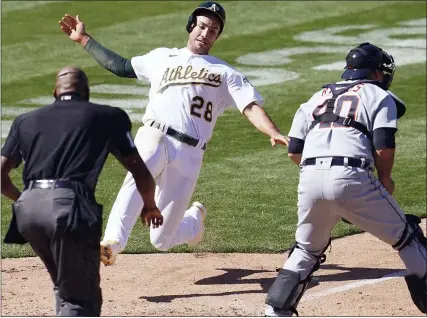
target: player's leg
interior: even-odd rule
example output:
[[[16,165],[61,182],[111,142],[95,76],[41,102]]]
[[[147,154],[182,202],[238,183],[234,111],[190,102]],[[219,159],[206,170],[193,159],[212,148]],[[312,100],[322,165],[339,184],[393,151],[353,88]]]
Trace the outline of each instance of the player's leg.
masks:
[[[203,239],[205,228],[204,222],[206,218],[207,214],[207,210],[206,206],[202,203],[198,202],[193,202],[192,206],[185,212],[184,217],[182,221],[182,224],[190,222],[194,223],[194,227],[196,231],[192,237],[187,240],[187,244],[191,246],[200,243]]]
[[[415,215],[406,214],[406,221],[407,225],[405,229],[407,231],[401,237],[400,241],[392,246],[399,251],[399,255],[410,272],[409,268],[412,267],[413,260],[417,258],[420,259],[420,265],[426,265],[427,261],[426,259],[427,239],[422,231],[421,227],[418,225],[421,223],[421,219]],[[419,273],[413,273],[404,277],[413,302],[422,313],[427,314],[427,270],[423,277],[419,275],[422,274],[422,266]]]
[[[343,199],[341,206],[344,208],[342,216],[363,230],[370,233],[386,243],[392,245],[395,249],[400,250],[399,254],[404,262],[409,272],[419,275],[421,277],[425,275],[427,268],[426,248],[416,233],[419,226],[411,225],[415,222],[408,222],[404,212],[401,210],[396,201],[385,189],[371,171],[361,171],[353,178],[348,178],[345,187],[341,187]]]
[[[322,171],[315,170],[311,168],[304,168],[300,175],[300,182],[298,188],[298,223],[296,233],[296,242],[275,281],[269,290],[266,300],[267,307],[265,313],[266,316],[290,316],[295,313],[298,303],[309,284],[312,278],[314,273],[325,259],[324,253],[330,242],[330,233],[335,224],[339,221],[339,217],[334,213],[334,204],[322,199]]]
[[[159,250],[165,251],[177,245],[185,243],[196,235],[200,229],[201,225],[201,219],[198,220],[196,217],[184,216],[189,203],[197,181],[183,177],[180,173],[177,173],[168,167],[167,170],[167,178],[164,178],[165,174],[162,174],[160,187],[163,191],[160,191],[156,201],[158,206],[162,213],[163,217],[163,225],[154,229],[150,228],[150,239],[153,246]]]
[[[193,147],[180,144],[181,150],[177,153],[177,157],[165,169],[161,175],[157,180],[160,191],[156,193],[156,200],[158,207],[161,211],[164,218],[163,225],[158,228],[150,230],[150,239],[153,246],[160,250],[167,250],[177,245],[193,241],[202,234],[204,214],[200,212],[203,207],[194,205],[187,210],[190,201],[194,191],[201,168],[203,156],[203,151]]]
[[[389,194],[374,175],[370,172],[360,172],[355,181],[349,179],[343,195],[348,199],[342,204],[346,212],[343,216],[355,225],[368,232],[385,242],[391,245],[397,250],[408,271],[409,275],[406,279],[412,298],[419,297],[418,301],[414,299],[414,302],[421,311],[426,313],[427,303],[427,275],[427,260],[426,239],[418,223],[419,218],[414,216],[404,214],[393,197]]]
[[[119,242],[113,247],[120,251],[112,251],[116,254],[124,249],[126,245],[133,227],[138,219],[143,205],[142,199],[137,189],[132,174],[128,172],[111,210],[104,235],[103,242]],[[163,135],[159,130],[149,127],[144,126],[139,129],[135,138],[135,142],[139,153],[153,177],[154,178],[158,177],[164,169],[167,163],[167,143]]]

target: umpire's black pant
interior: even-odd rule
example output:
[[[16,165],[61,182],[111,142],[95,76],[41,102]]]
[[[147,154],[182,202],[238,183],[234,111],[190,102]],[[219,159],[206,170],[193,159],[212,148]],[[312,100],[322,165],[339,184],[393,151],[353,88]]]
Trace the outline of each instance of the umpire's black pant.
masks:
[[[102,301],[100,285],[100,253],[99,249],[102,227],[102,206],[98,205],[93,195],[85,191],[78,191],[66,188],[30,189],[24,191],[19,199],[13,206],[18,229],[44,263],[53,281],[56,300],[56,315],[61,316],[100,316]]]

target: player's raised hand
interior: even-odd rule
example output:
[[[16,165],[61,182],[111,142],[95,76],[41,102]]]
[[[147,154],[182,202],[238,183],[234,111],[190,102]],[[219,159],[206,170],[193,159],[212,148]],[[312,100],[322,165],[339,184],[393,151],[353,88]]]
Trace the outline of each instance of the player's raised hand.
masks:
[[[140,217],[142,222],[144,226],[150,227],[152,225],[153,228],[157,228],[163,224],[163,217],[161,213],[157,207],[151,208],[146,208],[145,205],[143,209],[142,209]]]
[[[281,134],[278,133],[272,136],[271,136],[270,140],[271,144],[273,147],[277,144],[279,144],[287,146],[289,145],[289,137],[281,135]]]
[[[80,43],[83,41],[84,37],[88,35],[86,32],[84,23],[80,19],[78,15],[74,17],[68,14],[64,14],[66,15],[58,22],[61,27],[61,30],[68,35],[70,39],[76,42]]]

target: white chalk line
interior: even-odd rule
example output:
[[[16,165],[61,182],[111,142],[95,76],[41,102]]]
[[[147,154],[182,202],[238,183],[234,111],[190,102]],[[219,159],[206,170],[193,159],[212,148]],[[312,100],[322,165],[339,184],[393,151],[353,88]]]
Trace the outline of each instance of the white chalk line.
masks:
[[[405,270],[402,271],[394,272],[386,275],[380,278],[374,279],[368,279],[362,280],[344,285],[336,287],[323,291],[310,293],[303,296],[301,303],[306,301],[315,299],[337,293],[345,291],[366,285],[370,285],[378,283],[392,279],[402,277],[406,274]]]

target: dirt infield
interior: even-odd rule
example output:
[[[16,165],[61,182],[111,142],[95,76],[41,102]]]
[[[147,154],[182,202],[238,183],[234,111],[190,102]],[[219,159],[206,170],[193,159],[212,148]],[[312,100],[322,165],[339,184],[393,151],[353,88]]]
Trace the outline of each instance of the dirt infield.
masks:
[[[266,292],[276,276],[275,268],[282,267],[286,255],[272,254],[174,254],[161,253],[157,254],[120,255],[115,266],[101,268],[102,287],[104,300],[102,316],[262,316]],[[299,307],[300,316],[422,316],[411,300],[403,278],[404,266],[397,254],[391,247],[369,235],[364,233],[332,241],[332,249],[327,251],[327,261],[321,267],[302,300]],[[52,284],[46,271],[38,258],[27,258],[23,259],[2,259],[2,316],[54,316]],[[423,229],[427,225],[423,219]]]

